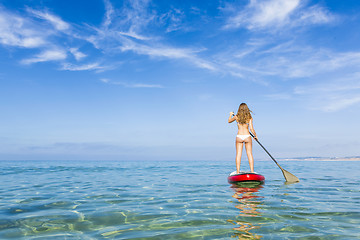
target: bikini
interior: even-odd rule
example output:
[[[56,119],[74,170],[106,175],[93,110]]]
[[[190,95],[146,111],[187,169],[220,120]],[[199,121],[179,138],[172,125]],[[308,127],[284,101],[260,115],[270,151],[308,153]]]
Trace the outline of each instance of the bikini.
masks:
[[[236,137],[241,139],[244,140],[249,137],[252,136],[248,134],[246,135],[237,135]]]
[[[241,139],[244,140],[252,135],[249,134],[243,135],[238,134],[236,137]],[[248,122],[247,125],[249,125]]]

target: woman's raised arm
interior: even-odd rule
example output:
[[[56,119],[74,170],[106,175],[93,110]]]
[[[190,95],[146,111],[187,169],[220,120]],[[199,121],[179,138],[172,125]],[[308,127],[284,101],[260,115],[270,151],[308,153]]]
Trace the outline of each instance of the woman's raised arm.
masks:
[[[228,123],[231,123],[236,120],[236,115],[235,117],[234,112],[230,112],[230,117],[229,115]]]

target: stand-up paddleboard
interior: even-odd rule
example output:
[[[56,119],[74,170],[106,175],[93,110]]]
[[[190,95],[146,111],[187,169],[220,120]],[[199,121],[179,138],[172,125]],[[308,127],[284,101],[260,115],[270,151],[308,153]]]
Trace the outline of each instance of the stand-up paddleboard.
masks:
[[[249,183],[260,184],[264,183],[265,179],[266,178],[262,175],[256,173],[246,172],[240,172],[238,175],[234,170],[228,177],[228,182],[231,184],[238,184]]]

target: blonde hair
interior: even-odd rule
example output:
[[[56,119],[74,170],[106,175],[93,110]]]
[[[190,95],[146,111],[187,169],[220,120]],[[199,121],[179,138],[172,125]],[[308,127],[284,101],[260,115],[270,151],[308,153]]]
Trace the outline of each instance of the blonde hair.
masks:
[[[247,123],[252,119],[251,112],[246,103],[241,103],[239,107],[238,111],[236,115],[237,119],[237,122],[241,124],[245,124]]]

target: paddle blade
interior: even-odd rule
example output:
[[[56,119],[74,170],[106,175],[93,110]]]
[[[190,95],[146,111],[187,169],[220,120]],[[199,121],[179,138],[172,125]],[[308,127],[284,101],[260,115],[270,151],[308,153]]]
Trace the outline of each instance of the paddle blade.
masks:
[[[286,180],[286,182],[292,183],[299,182],[299,180],[296,176],[282,168],[281,169],[283,174]]]

